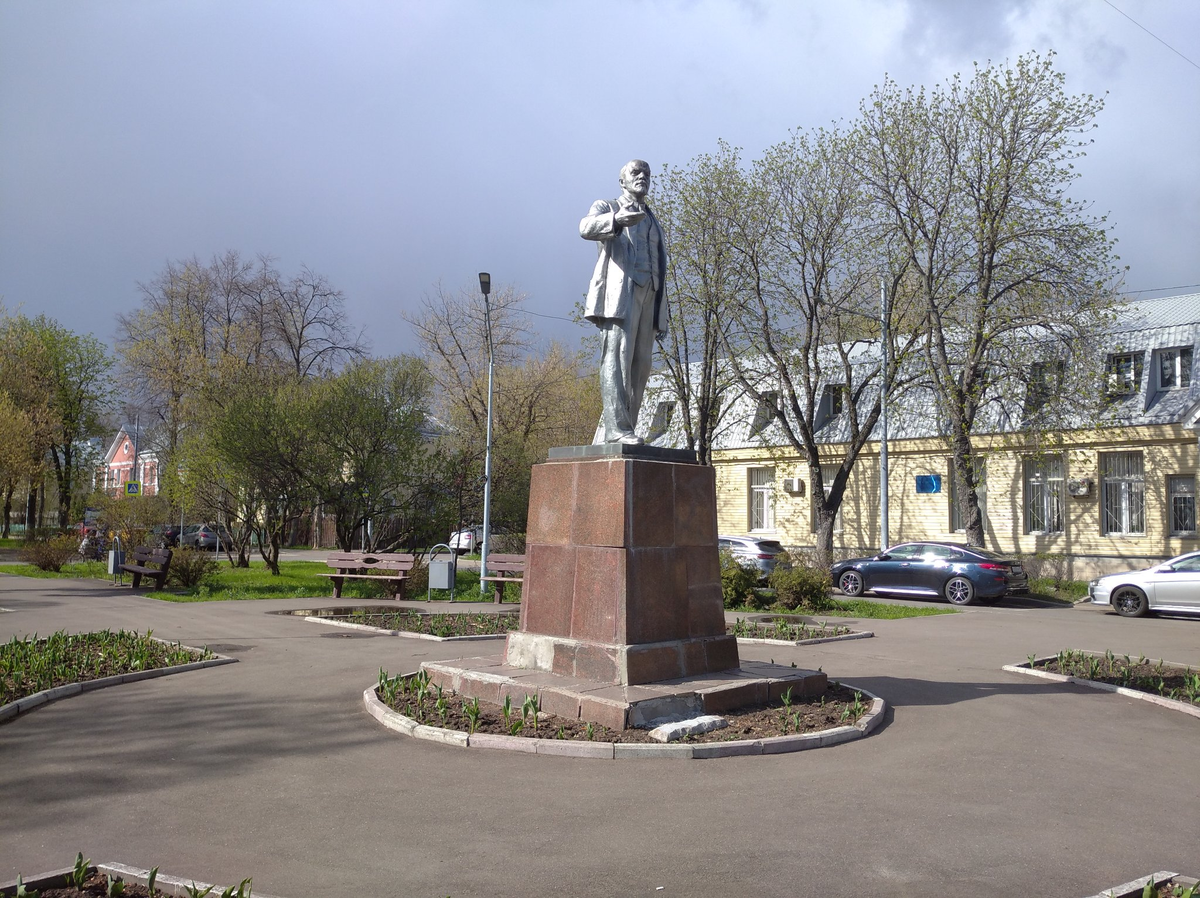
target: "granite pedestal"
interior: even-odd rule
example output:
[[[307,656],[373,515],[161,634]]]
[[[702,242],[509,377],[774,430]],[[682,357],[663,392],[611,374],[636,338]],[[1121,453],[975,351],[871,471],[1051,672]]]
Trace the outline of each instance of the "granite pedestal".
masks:
[[[697,463],[694,452],[612,444],[552,449],[549,460],[532,469],[520,630],[508,635],[504,656],[424,665],[436,684],[492,703],[537,692],[547,712],[586,719],[617,729],[691,712],[710,713],[760,703],[791,687],[796,695],[823,692],[826,680],[823,673],[768,665],[740,666],[736,638],[726,634],[717,543],[715,471]]]

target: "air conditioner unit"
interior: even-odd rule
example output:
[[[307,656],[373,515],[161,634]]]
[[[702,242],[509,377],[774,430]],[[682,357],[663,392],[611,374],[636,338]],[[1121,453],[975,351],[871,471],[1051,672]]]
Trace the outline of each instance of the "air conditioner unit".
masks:
[[[788,493],[803,496],[805,491],[805,484],[803,479],[799,478],[783,478],[783,490]]]
[[[1089,478],[1083,479],[1074,479],[1068,480],[1067,486],[1068,493],[1072,496],[1078,497],[1089,496],[1093,481]]]

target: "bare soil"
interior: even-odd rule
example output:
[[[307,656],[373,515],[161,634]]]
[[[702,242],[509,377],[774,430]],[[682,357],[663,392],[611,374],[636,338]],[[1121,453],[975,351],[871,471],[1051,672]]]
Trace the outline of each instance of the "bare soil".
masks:
[[[423,724],[454,730],[531,738],[622,743],[652,743],[648,730],[636,729],[617,731],[583,721],[538,713],[535,727],[532,712],[513,705],[507,718],[499,706],[480,702],[478,721],[473,728],[469,712],[473,704],[449,690],[442,694],[443,705],[439,711],[437,691],[431,687],[420,699],[411,692],[396,695],[391,703],[377,688],[376,695],[394,710]],[[721,715],[730,723],[727,727],[679,740],[686,743],[704,743],[746,740],[820,731],[855,723],[870,708],[870,699],[843,685],[830,685],[821,696],[791,699],[789,705],[780,700],[765,706],[739,708]]]

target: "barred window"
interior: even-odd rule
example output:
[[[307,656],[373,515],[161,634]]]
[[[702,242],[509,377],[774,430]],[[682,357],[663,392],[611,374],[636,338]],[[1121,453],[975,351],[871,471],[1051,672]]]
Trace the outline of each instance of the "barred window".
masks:
[[[1102,526],[1104,535],[1145,533],[1145,480],[1142,452],[1101,453],[1102,507]]]
[[[779,404],[779,392],[771,391],[762,394],[757,404],[755,415],[750,427],[750,436],[757,436],[775,419]]]
[[[751,531],[774,530],[774,491],[775,467],[755,467],[748,469],[749,489],[749,527]]]
[[[1173,475],[1168,477],[1168,495],[1170,522],[1170,535],[1175,536],[1196,535],[1196,514],[1195,497],[1196,487],[1194,475]]]
[[[1025,533],[1055,533],[1063,531],[1063,516],[1064,466],[1062,457],[1027,458],[1024,463],[1025,499]]]

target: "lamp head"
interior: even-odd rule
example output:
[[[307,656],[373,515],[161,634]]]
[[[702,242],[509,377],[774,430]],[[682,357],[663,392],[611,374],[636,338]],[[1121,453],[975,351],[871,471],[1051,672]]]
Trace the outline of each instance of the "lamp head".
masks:
[[[490,274],[486,272],[479,272],[479,281],[481,292],[486,296],[490,294],[491,284]]]

